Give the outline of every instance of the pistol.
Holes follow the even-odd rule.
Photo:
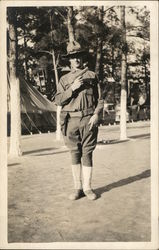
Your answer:
[[[72,80],[71,85],[74,81],[74,80],[80,76],[82,76],[88,69],[88,67],[85,68],[79,72],[76,73]]]

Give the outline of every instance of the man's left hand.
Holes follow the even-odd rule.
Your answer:
[[[88,124],[90,125],[89,131],[90,130],[94,127],[93,126],[97,125],[99,119],[97,114],[94,114],[90,119]]]

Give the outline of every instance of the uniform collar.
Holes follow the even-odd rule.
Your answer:
[[[73,74],[77,72],[79,72],[83,69],[76,69],[78,70],[72,69],[71,68],[71,73],[73,73]]]

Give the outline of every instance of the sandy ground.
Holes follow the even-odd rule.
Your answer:
[[[114,140],[119,139],[119,126],[106,126],[100,127],[98,141],[98,145],[94,153],[93,188],[98,195],[98,199],[94,201],[90,201],[85,197],[75,201],[69,201],[68,196],[73,187],[70,164],[70,156],[62,141],[58,143],[55,139],[55,133],[27,136],[22,136],[22,142],[23,156],[17,159],[8,158],[8,242],[96,242],[100,241],[104,242],[139,241],[150,241],[151,230],[150,225],[150,126],[149,122],[137,122],[139,123],[128,124],[128,136],[130,140],[120,143]],[[100,143],[103,139],[105,143]]]

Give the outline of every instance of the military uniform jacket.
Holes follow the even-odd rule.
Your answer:
[[[102,98],[100,85],[96,76],[94,72],[88,70],[82,75],[83,82],[82,86],[78,89],[74,91],[72,90],[71,86],[80,70],[76,70],[78,71],[72,71],[65,75],[61,77],[60,81],[58,85],[57,93],[55,97],[55,101],[57,105],[62,106],[62,111],[66,111],[70,112],[77,111],[81,111],[86,110],[92,108],[94,112],[93,113],[99,114],[103,109],[103,105],[104,103]]]

